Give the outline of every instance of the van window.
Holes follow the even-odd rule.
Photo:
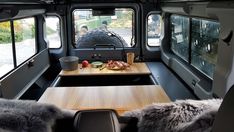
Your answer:
[[[12,49],[12,40],[11,33],[10,22],[8,21],[6,22],[1,22],[0,25],[0,77],[2,76],[14,68],[13,54]]]
[[[170,19],[171,23],[171,50],[177,55],[186,61],[188,61],[189,53],[189,18],[187,17],[175,15],[172,15]]]
[[[215,66],[217,62],[218,48],[219,38],[220,28],[220,24],[217,22],[211,20],[207,20],[199,18],[190,18],[182,16],[174,15],[172,15],[171,18],[171,49],[175,54],[183,59],[189,63],[198,70],[209,78],[213,80],[213,74],[215,70]],[[191,40],[191,42],[188,41]]]
[[[14,23],[15,41],[16,53],[17,65],[19,65],[26,60],[32,56],[36,53],[35,35],[35,22],[34,18],[27,18],[25,19],[15,20]]]
[[[46,37],[48,41],[48,47],[51,48],[60,48],[61,46],[61,36],[60,32],[61,34],[60,25],[60,19],[56,16],[47,16],[45,20],[46,22]]]
[[[33,18],[23,18],[25,19],[21,19],[3,22],[0,23],[0,74],[0,78],[2,77],[10,71],[12,70],[34,55],[37,51],[36,49],[35,28],[35,19]]]
[[[192,21],[191,44],[192,49],[191,56],[191,64],[196,68],[210,77],[213,78],[213,75],[215,67],[217,60],[218,43],[219,38],[220,24],[216,22],[206,20],[198,19],[193,18]]]
[[[130,8],[116,8],[113,16],[100,16],[94,15],[93,16],[92,9],[78,9],[74,10],[73,14],[74,32],[74,41],[75,47],[80,48],[92,48],[96,45],[113,45],[116,47],[130,47],[134,46],[133,24],[133,20],[134,10]]]
[[[148,46],[160,46],[161,44],[160,35],[161,37],[162,30],[161,32],[162,28],[162,20],[160,15],[156,14],[150,14],[148,17],[147,35],[148,40],[147,43],[148,41]]]

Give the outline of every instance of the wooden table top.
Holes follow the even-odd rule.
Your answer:
[[[82,76],[99,75],[147,75],[151,74],[151,73],[148,67],[145,63],[135,63],[129,66],[131,67],[124,70],[110,70],[106,68],[100,70],[100,68],[92,68],[90,64],[87,68],[80,68],[82,67],[81,64],[78,64],[79,69],[71,71],[66,71],[62,70],[59,74],[61,76]]]
[[[53,104],[60,108],[73,110],[96,109],[114,109],[120,114],[126,111],[137,109],[144,107],[153,103],[163,103],[170,102],[169,98],[164,91],[159,85],[141,85],[137,86],[107,86],[85,87],[51,87],[46,90],[39,100],[39,102]]]

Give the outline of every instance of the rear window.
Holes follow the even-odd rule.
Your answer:
[[[92,10],[93,9],[78,9],[74,10],[73,14],[74,34],[73,38],[75,47],[80,48],[93,48],[98,45],[111,45],[117,47],[130,47],[134,46],[133,26],[133,22],[134,10],[130,8],[116,8],[113,16],[101,16],[93,15]]]

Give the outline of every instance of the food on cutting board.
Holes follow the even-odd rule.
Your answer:
[[[130,65],[128,63],[121,61],[119,61],[109,60],[107,64],[106,63],[106,67],[107,69],[116,70],[123,70],[129,67]]]

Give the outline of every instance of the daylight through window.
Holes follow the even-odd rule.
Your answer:
[[[8,21],[6,22],[1,22],[0,25],[0,77],[2,76],[14,68],[13,54],[12,49],[12,40],[11,33],[10,22]]]
[[[147,27],[148,31],[147,29],[148,39],[148,45],[151,46],[160,46],[161,44],[161,40],[160,38],[162,34],[162,20],[160,15],[156,14],[152,14],[148,16],[148,25]]]
[[[172,15],[171,18],[171,29],[172,33],[171,38],[171,50],[177,55],[183,59],[188,62],[194,67],[204,74],[208,77],[212,79],[215,68],[215,66],[217,62],[219,34],[220,30],[220,25],[219,23],[214,21],[195,18],[183,17],[185,16]]]
[[[36,49],[35,28],[35,19],[33,18],[23,18],[25,19],[20,19],[11,21],[1,22],[0,25],[0,73],[0,77],[4,76],[6,74],[18,66],[31,57],[36,53]],[[14,38],[14,42],[13,40],[12,38]]]
[[[92,9],[78,9],[74,10],[73,14],[74,32],[74,39],[75,47],[80,48],[92,48],[96,45],[113,45],[116,47],[131,47],[134,45],[133,24],[133,16],[134,12],[133,9],[127,8],[116,8],[113,16],[93,16],[92,11]]]
[[[47,16],[45,20],[46,22],[46,37],[48,41],[48,47],[51,48],[60,48],[61,46],[61,38],[60,31],[61,33],[60,24],[60,19],[56,16]]]

